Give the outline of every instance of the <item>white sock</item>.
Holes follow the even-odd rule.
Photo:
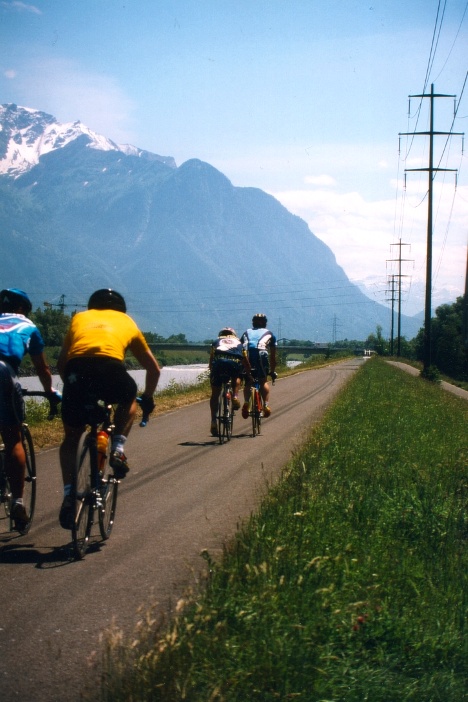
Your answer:
[[[127,437],[122,435],[114,435],[112,442],[112,451],[118,451],[123,453],[124,451],[124,445],[127,439]]]

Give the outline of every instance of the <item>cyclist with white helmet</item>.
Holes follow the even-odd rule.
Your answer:
[[[92,294],[88,302],[88,310],[74,315],[64,340],[57,365],[64,384],[62,403],[62,417],[65,435],[60,451],[60,457],[64,487],[64,498],[60,512],[60,524],[65,530],[73,527],[74,505],[70,496],[72,478],[80,436],[85,429],[87,416],[85,408],[87,397],[93,395],[109,404],[117,405],[114,417],[115,429],[111,451],[110,464],[117,479],[124,478],[129,469],[127,459],[124,453],[124,445],[134,421],[137,407],[136,399],[137,385],[126,369],[124,363],[125,354],[128,348],[146,371],[145,387],[141,403],[142,411],[149,414],[154,408],[153,396],[160,376],[160,368],[143,335],[132,318],[126,314],[126,304],[124,299],[117,291],[110,289],[99,289]]]
[[[45,392],[55,396],[50,370],[43,353],[44,341],[38,328],[28,317],[32,309],[31,301],[25,291],[15,288],[0,291],[0,431],[5,448],[5,466],[12,494],[12,507],[11,516],[16,528],[21,531],[27,527],[29,520],[23,501],[26,461],[21,434],[21,425],[24,419],[24,401],[17,375],[22,359],[28,352]]]
[[[275,367],[276,369],[276,353],[277,341],[275,335],[266,327],[267,323],[267,317],[262,313],[258,313],[253,316],[252,321],[252,328],[246,330],[242,336],[241,341],[248,356],[250,364],[252,368],[252,374],[260,383],[260,393],[264,402],[264,416],[269,417],[271,413],[271,409],[269,405],[269,393],[270,389],[266,378],[270,374],[272,378],[276,378]],[[247,378],[244,388],[244,404],[242,408],[242,415],[245,420],[249,417],[248,401],[250,396],[251,384]]]
[[[218,401],[223,382],[231,380],[233,393],[232,402],[233,409],[240,409],[240,403],[238,397],[241,381],[241,376],[245,373],[250,374],[250,365],[243,347],[233,328],[225,327],[219,331],[218,338],[211,346],[209,365],[211,389],[210,405],[211,419],[210,431],[213,436],[218,436],[216,416],[218,407]]]

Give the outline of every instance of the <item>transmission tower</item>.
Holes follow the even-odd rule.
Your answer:
[[[394,344],[394,304],[396,300],[395,293],[395,273],[391,277],[391,290],[385,292],[391,292],[391,325],[390,348],[390,355],[393,356]]]
[[[427,168],[411,168],[405,169],[405,173],[411,171],[423,171],[428,173],[428,210],[427,233],[426,276],[425,311],[424,334],[424,348],[423,373],[426,374],[431,364],[431,303],[432,281],[432,241],[433,219],[433,181],[436,173],[442,171],[449,171],[456,172],[458,169],[450,169],[434,167],[434,136],[445,136],[449,137],[454,135],[465,136],[463,132],[443,132],[434,130],[434,100],[437,98],[453,98],[455,103],[456,95],[436,94],[434,91],[434,84],[431,84],[431,92],[427,94],[409,95],[410,98],[430,98],[430,131],[400,133],[400,136],[415,136],[420,135],[429,136],[429,164]],[[456,110],[454,108],[454,118],[456,114]]]
[[[398,274],[393,276],[398,279],[398,302],[397,325],[397,356],[401,356],[401,311],[402,289],[401,287],[402,283],[402,278],[407,276],[402,275],[402,261],[409,261],[412,259],[402,259],[402,246],[410,246],[402,242],[400,238],[398,243],[390,245],[399,247],[399,254],[397,259],[387,259],[390,261],[398,262]],[[392,310],[392,324],[393,322],[393,308]]]

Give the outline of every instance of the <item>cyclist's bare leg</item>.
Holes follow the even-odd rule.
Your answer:
[[[77,427],[73,427],[64,423],[64,439],[60,447],[59,454],[62,473],[63,483],[65,485],[71,485],[73,475],[75,468],[78,445],[81,435],[85,429],[85,425]]]
[[[216,420],[217,413],[218,409],[218,402],[221,391],[221,386],[216,386],[212,385],[211,388],[210,406],[211,416],[212,421]]]
[[[232,378],[231,383],[232,383],[233,393],[234,397],[238,397],[240,391],[241,383],[241,378],[239,377],[234,377],[236,378]]]
[[[0,430],[5,447],[5,467],[8,478],[13,499],[23,498],[25,475],[26,458],[21,438],[21,426],[5,426]]]
[[[268,404],[270,388],[266,378],[260,380],[260,393],[265,404]]]
[[[115,435],[120,435],[128,437],[136,417],[137,407],[137,403],[135,399],[130,403],[120,403],[117,407],[114,415]]]

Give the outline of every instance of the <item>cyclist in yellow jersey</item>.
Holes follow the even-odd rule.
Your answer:
[[[91,396],[96,396],[107,403],[117,405],[114,417],[115,427],[110,462],[117,478],[124,478],[129,469],[127,459],[124,453],[124,445],[135,419],[137,385],[124,366],[125,353],[128,348],[146,371],[145,388],[142,397],[142,409],[149,414],[154,408],[153,396],[160,376],[160,368],[143,335],[132,318],[127,315],[125,300],[118,292],[110,289],[101,289],[92,294],[88,303],[88,310],[77,314],[73,317],[58,358],[58,369],[64,384],[62,402],[62,417],[65,436],[59,451],[64,487],[64,498],[60,513],[61,527],[68,529],[72,526],[74,505],[70,497],[72,479],[79,439],[86,426],[86,401]]]

